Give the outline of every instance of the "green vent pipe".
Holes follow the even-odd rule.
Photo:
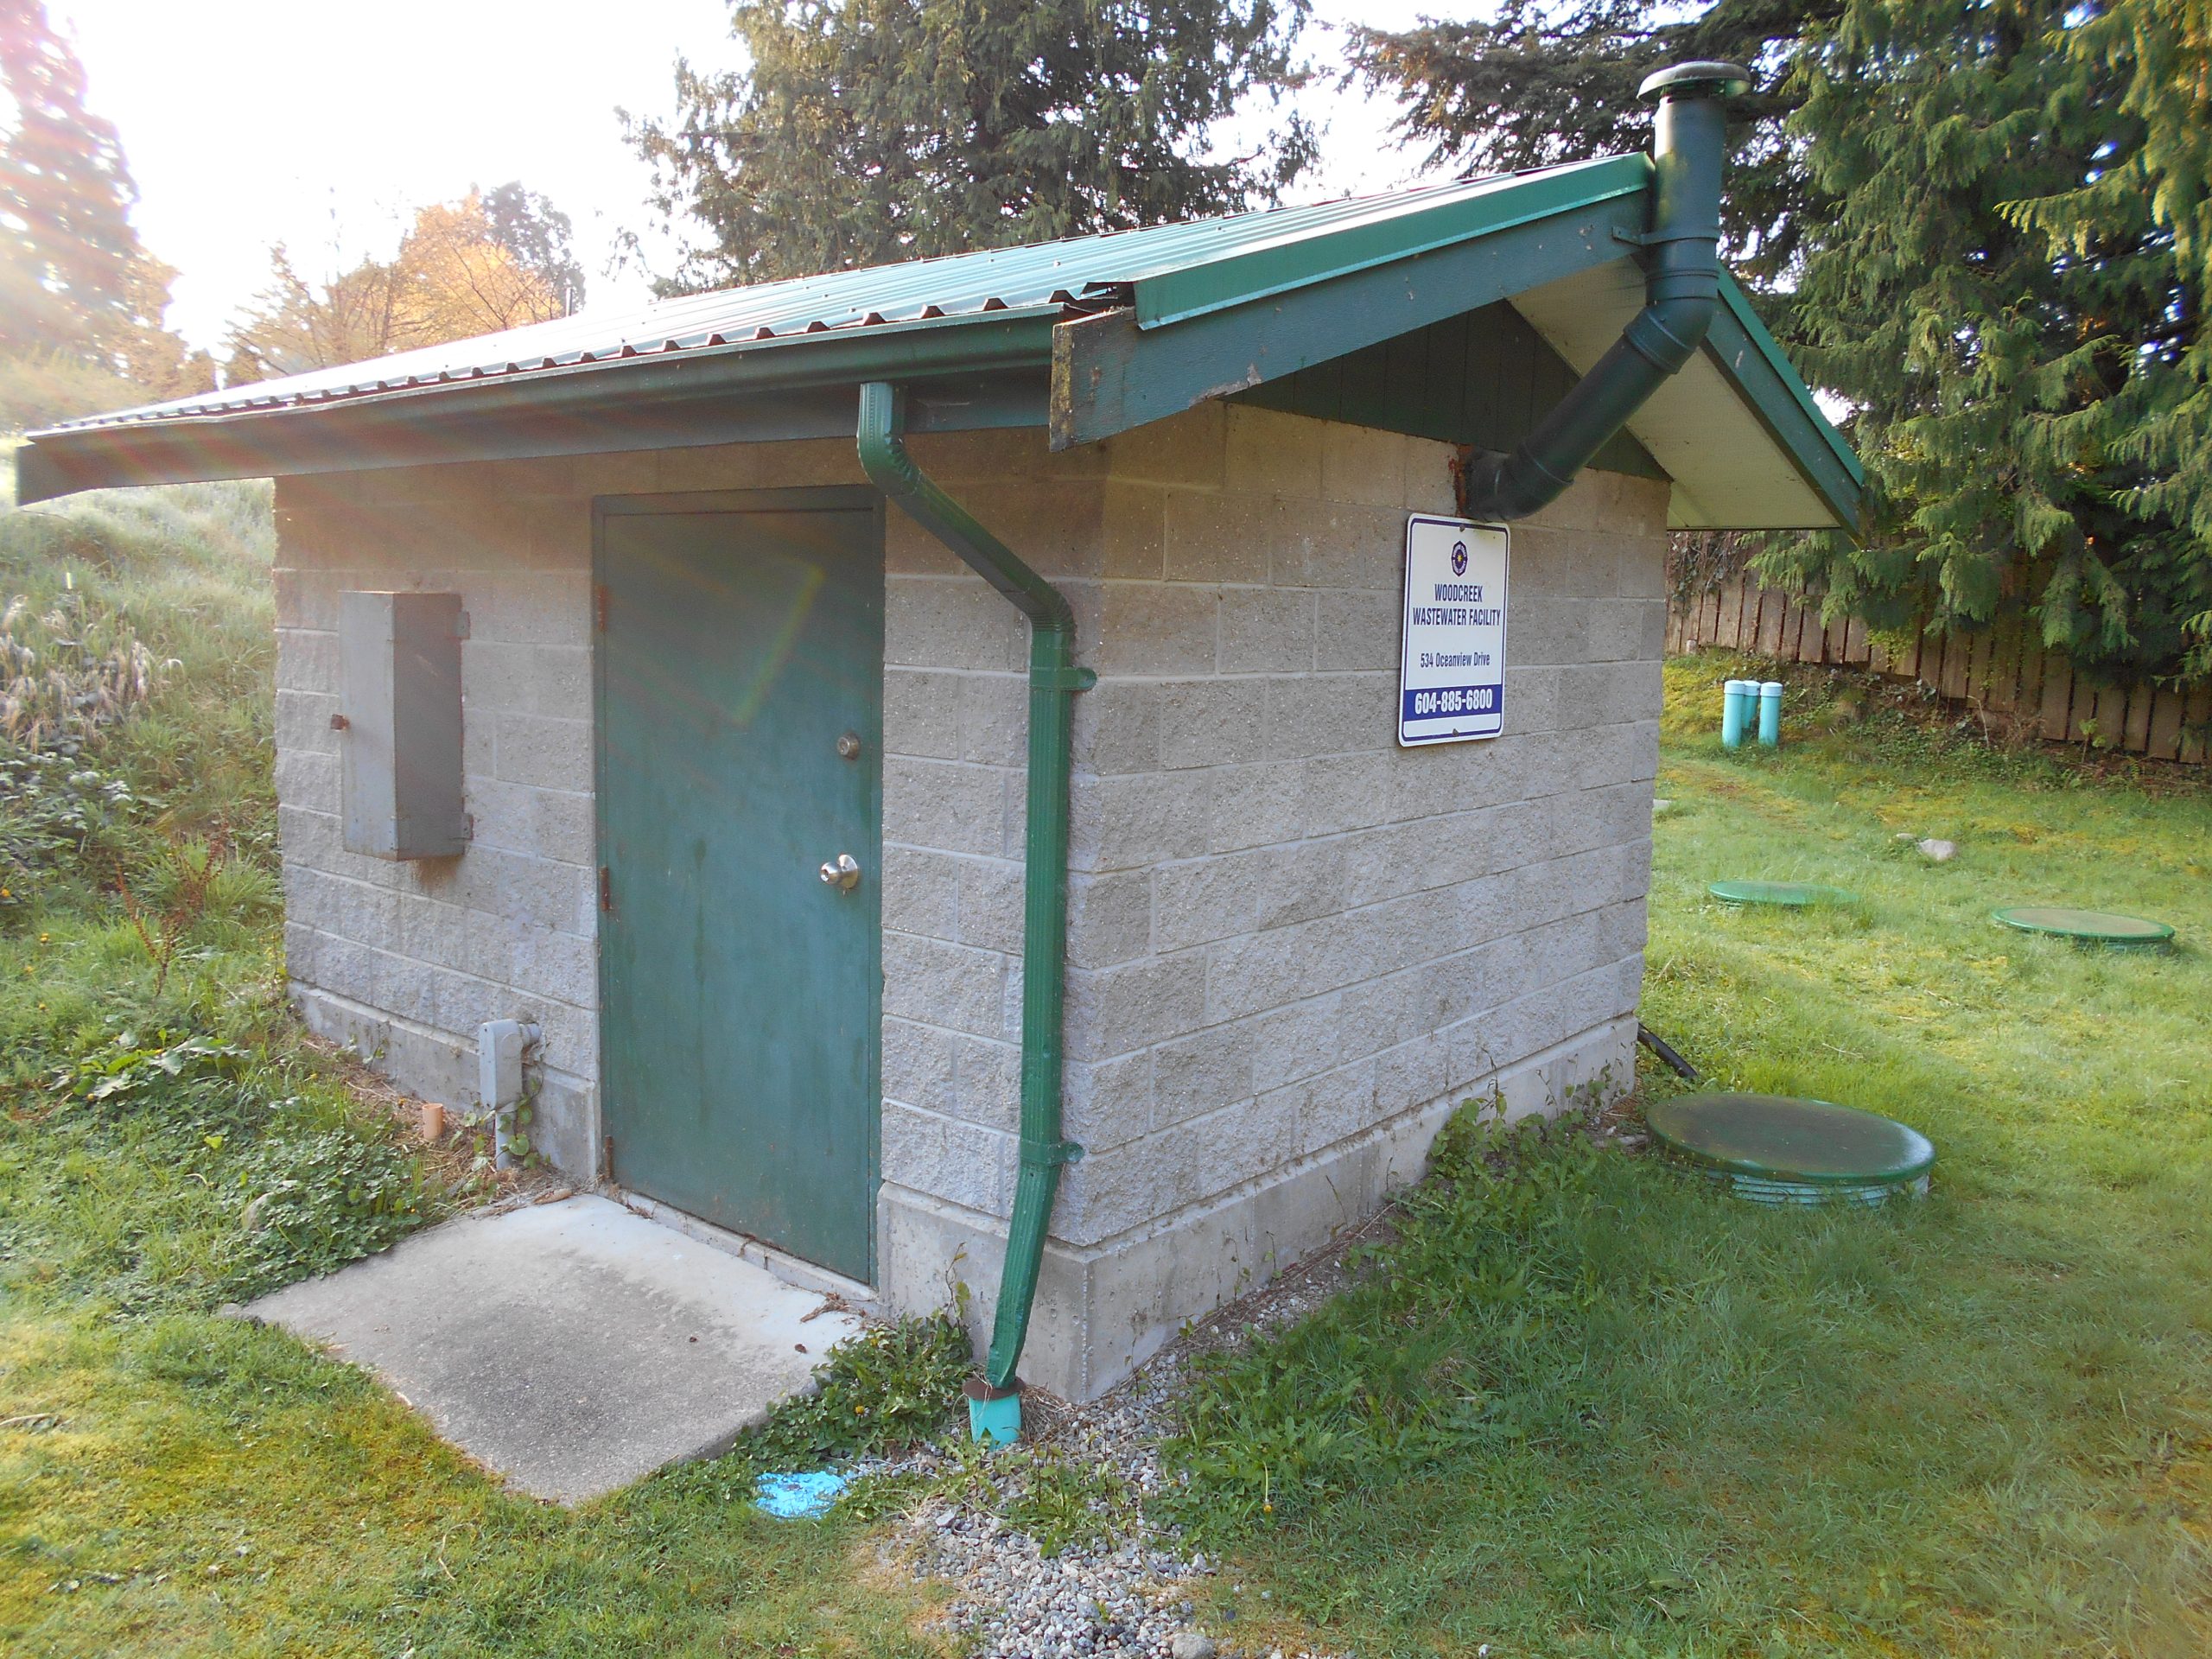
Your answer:
[[[1688,362],[1704,340],[1719,302],[1719,202],[1726,142],[1724,98],[1749,90],[1750,73],[1737,64],[1694,61],[1659,71],[1644,80],[1638,93],[1660,99],[1655,126],[1651,228],[1638,239],[1647,249],[1646,303],[1617,341],[1510,456],[1491,454],[1471,461],[1463,470],[1459,501],[1465,516],[1487,521],[1525,518],[1558,498],[1580,470],[1664,381]]]
[[[1026,839],[1021,1097],[1018,1180],[985,1375],[994,1389],[1011,1388],[1026,1338],[1061,1166],[1081,1156],[1081,1148],[1062,1139],[1061,1097],[1072,695],[1095,683],[1095,674],[1073,664],[1074,618],[1066,600],[920,471],[900,441],[897,391],[880,381],[861,386],[857,442],[860,461],[870,481],[1020,609],[1031,625]]]

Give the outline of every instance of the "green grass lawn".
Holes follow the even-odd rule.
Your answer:
[[[1942,1153],[1934,1198],[1890,1214],[1762,1214],[1576,1136],[1493,1135],[1463,1120],[1377,1274],[1309,1324],[1208,1377],[1178,1453],[1196,1478],[1183,1510],[1232,1556],[1208,1617],[1240,1648],[1306,1634],[1361,1655],[1464,1654],[2188,1654],[2207,1651],[2212,1075],[2212,798],[1959,743],[1808,683],[1802,741],[1781,755],[1722,756],[1708,739],[1725,664],[1673,669],[1655,892],[1646,1018],[1727,1084],[1812,1093],[1889,1110],[1929,1132]],[[110,495],[0,519],[0,603],[22,594],[10,638],[144,644],[164,667],[149,699],[56,766],[10,772],[0,821],[0,1647],[34,1655],[924,1654],[925,1592],[883,1567],[864,1513],[787,1526],[752,1511],[741,1456],[672,1472],[572,1512],[508,1497],[356,1372],[214,1313],[222,1302],[378,1246],[462,1198],[283,1017],[270,799],[267,499],[247,486]],[[2187,944],[2169,956],[2100,955],[1999,932],[1986,915],[2005,900],[2103,904],[2173,921]],[[1860,906],[1802,916],[1730,912],[1701,896],[1718,875],[1818,878],[1855,888]],[[1900,830],[1957,839],[1957,861],[1931,868],[1892,841]],[[163,974],[115,882],[122,876],[155,940],[177,945]],[[208,848],[223,868],[187,906]]]
[[[1216,1372],[1199,1395],[1179,1456],[1201,1478],[1194,1510],[1231,1541],[1243,1592],[1217,1598],[1231,1633],[1314,1638],[1361,1654],[1808,1654],[2201,1655],[2212,1639],[2212,792],[2138,785],[1943,736],[1805,677],[1790,749],[1730,757],[1712,741],[1725,662],[1675,664],[1659,791],[1680,804],[1658,823],[1644,1018],[1727,1087],[1811,1095],[1880,1110],[1923,1128],[1940,1151],[1933,1198],[1884,1213],[1771,1213],[1733,1204],[1651,1159],[1592,1152],[1580,1139],[1471,1138],[1445,1165],[1465,1177],[1484,1158],[1507,1177],[1441,1182],[1416,1199],[1380,1274],[1303,1329]],[[2001,931],[1987,917],[2005,902],[2067,902],[2167,919],[2185,942],[2170,956],[2093,951]],[[1799,914],[1730,911],[1705,898],[1707,881],[1727,875],[1836,882],[1860,895],[1854,907]],[[1900,831],[1956,840],[1957,860],[1935,867],[1893,839]],[[1687,1087],[1646,1058],[1639,1081],[1650,1098]]]
[[[0,1649],[29,1655],[909,1654],[934,1650],[910,1630],[922,1592],[877,1569],[867,1522],[858,1515],[794,1527],[759,1516],[733,1460],[683,1470],[571,1513],[506,1495],[357,1371],[316,1357],[288,1336],[215,1317],[221,1303],[377,1248],[455,1201],[384,1111],[355,1097],[341,1066],[303,1044],[283,1012],[270,774],[270,525],[265,487],[223,485],[99,495],[0,518],[0,609],[21,596],[0,633],[98,682],[97,661],[138,639],[157,668],[151,697],[48,765],[1,743],[0,962]],[[176,951],[162,976],[113,883],[123,878],[159,945],[176,916]],[[194,911],[177,908],[188,864],[213,845],[222,868]],[[251,1229],[247,1205],[275,1192]]]

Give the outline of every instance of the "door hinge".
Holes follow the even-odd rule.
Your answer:
[[[604,584],[596,584],[594,589],[594,623],[596,631],[602,632],[607,630],[610,602],[608,588]]]
[[[612,913],[613,907],[610,868],[602,864],[598,869],[598,896],[599,908],[602,912]]]

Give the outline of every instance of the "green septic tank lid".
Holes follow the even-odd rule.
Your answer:
[[[1645,1112],[1649,1129],[1666,1150],[1720,1177],[1732,1178],[1741,1195],[1766,1202],[1816,1203],[1853,1198],[1877,1204],[1903,1187],[1922,1190],[1936,1156],[1932,1144],[1916,1130],[1880,1116],[1821,1101],[1767,1095],[1712,1093],[1682,1096],[1654,1104]]]
[[[1707,892],[1717,899],[1733,906],[1767,906],[1797,908],[1855,902],[1855,895],[1847,890],[1823,884],[1735,880],[1711,882]]]
[[[2021,931],[2111,945],[2136,946],[2162,945],[2172,940],[2176,931],[2169,925],[2138,918],[2061,906],[2019,906],[1999,909],[1993,912],[1994,921]]]

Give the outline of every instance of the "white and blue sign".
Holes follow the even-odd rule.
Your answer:
[[[1503,728],[1509,538],[1505,528],[1414,514],[1408,522],[1398,741],[1403,747],[1496,737]]]
[[[1506,537],[1504,527],[1414,513],[1405,525],[1405,657],[1398,667],[1398,744],[1407,748],[1427,743],[1464,743],[1504,730],[1506,712]]]

